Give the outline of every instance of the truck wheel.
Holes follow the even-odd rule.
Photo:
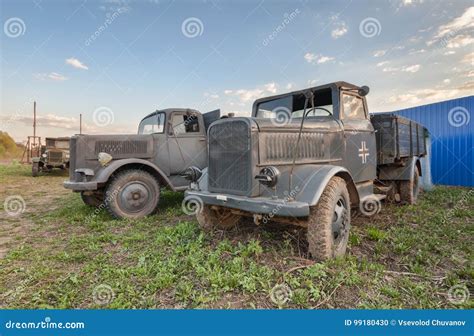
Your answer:
[[[420,191],[419,178],[419,173],[417,168],[415,167],[413,176],[410,180],[406,181],[400,181],[400,190],[401,202],[407,204],[416,204],[417,199]]]
[[[198,222],[201,229],[206,232],[210,232],[217,228],[225,230],[234,227],[240,220],[241,216],[233,213],[228,209],[220,208],[217,210],[213,209],[208,205],[203,205],[201,210],[196,213],[196,217]]]
[[[147,216],[156,212],[160,196],[160,189],[159,182],[148,172],[140,170],[127,170],[121,172],[115,176],[106,188],[105,199],[105,204],[108,211],[114,218],[139,218]]]
[[[39,164],[38,162],[34,162],[32,165],[32,175],[33,177],[37,177],[39,173]]]
[[[81,198],[84,203],[89,206],[97,207],[101,205],[103,203],[104,197],[103,198],[103,193],[99,192],[89,193],[91,194],[85,194],[85,192],[83,190],[81,193]]]
[[[351,217],[351,208],[349,194],[344,180],[339,177],[333,177],[329,182],[322,194],[317,205],[310,208],[310,214],[308,220],[308,227],[307,238],[309,245],[309,252],[312,258],[321,261],[339,256],[344,255],[346,250],[348,241]]]

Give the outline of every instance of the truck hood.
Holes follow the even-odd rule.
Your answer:
[[[76,156],[85,158],[87,160],[97,160],[97,157],[100,152],[104,152],[110,154],[114,159],[137,158],[145,159],[153,157],[153,139],[152,135],[123,134],[115,135],[76,135],[71,138],[71,146],[76,146],[75,151],[74,150]]]

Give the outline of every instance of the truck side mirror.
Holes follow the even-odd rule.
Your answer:
[[[370,89],[369,87],[364,85],[365,86],[363,86],[358,89],[358,93],[361,97],[365,96],[369,93]]]

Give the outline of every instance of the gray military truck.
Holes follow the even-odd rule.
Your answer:
[[[391,114],[369,116],[366,97],[369,87],[360,87],[344,82],[336,82],[329,84],[256,100],[253,106],[252,117],[237,117],[215,121],[208,129],[209,164],[207,169],[201,170],[195,167],[189,168],[188,177],[191,181],[191,189],[186,192],[185,202],[187,208],[194,208],[198,222],[203,229],[228,228],[236,225],[242,216],[252,216],[256,225],[270,221],[306,227],[309,253],[315,259],[322,260],[344,254],[347,246],[352,212],[357,209],[367,215],[375,214],[380,208],[380,200],[386,197],[406,203],[415,204],[419,192],[420,158],[426,154],[425,129],[414,122]]]
[[[69,149],[69,145],[70,137],[56,137],[58,138],[47,137],[45,140],[45,145],[41,147],[41,153],[40,157],[32,157],[32,176],[34,177],[38,176],[40,172],[51,172],[54,168],[64,169],[62,170],[69,168],[69,160],[70,154]]]
[[[206,134],[208,126],[220,117],[220,110],[215,110],[203,115],[196,110],[175,108],[156,111],[148,115],[139,123],[138,134],[114,135],[74,135],[70,141],[70,173],[69,180],[64,182],[64,187],[80,193],[84,203],[93,206],[104,204],[111,215],[117,218],[138,218],[154,213],[158,208],[161,187],[167,187],[174,191],[184,191],[189,184],[180,174],[192,165],[201,169],[207,166],[207,151]]]

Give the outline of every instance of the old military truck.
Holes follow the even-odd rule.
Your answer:
[[[64,182],[64,187],[80,193],[85,204],[93,206],[104,205],[111,215],[117,218],[139,218],[155,212],[159,203],[161,187],[167,187],[174,191],[184,191],[189,184],[180,174],[192,165],[203,169],[207,164],[207,140],[206,133],[208,126],[220,116],[220,110],[213,111],[203,115],[195,110],[174,108],[155,111],[144,118],[139,124],[138,134],[116,135],[75,135],[70,139],[70,179]]]
[[[394,115],[369,116],[366,99],[369,88],[356,86],[345,82],[337,82],[329,84],[256,100],[253,106],[252,117],[229,118],[216,121],[208,129],[209,162],[207,169],[190,168],[191,189],[186,192],[185,202],[189,208],[195,209],[198,222],[203,229],[228,228],[237,224],[242,216],[253,217],[256,224],[270,221],[297,225],[306,228],[309,253],[314,258],[320,260],[344,254],[347,246],[352,211],[357,209],[368,215],[376,213],[380,206],[380,200],[388,196],[406,203],[415,203],[419,191],[420,157],[426,154],[424,128],[413,122]]]
[[[70,157],[69,146],[70,137],[56,137],[58,138],[47,137],[45,140],[45,145],[41,147],[41,155],[38,157],[32,157],[32,176],[35,177],[41,172],[51,172],[54,168],[65,169],[69,168],[69,161]]]

